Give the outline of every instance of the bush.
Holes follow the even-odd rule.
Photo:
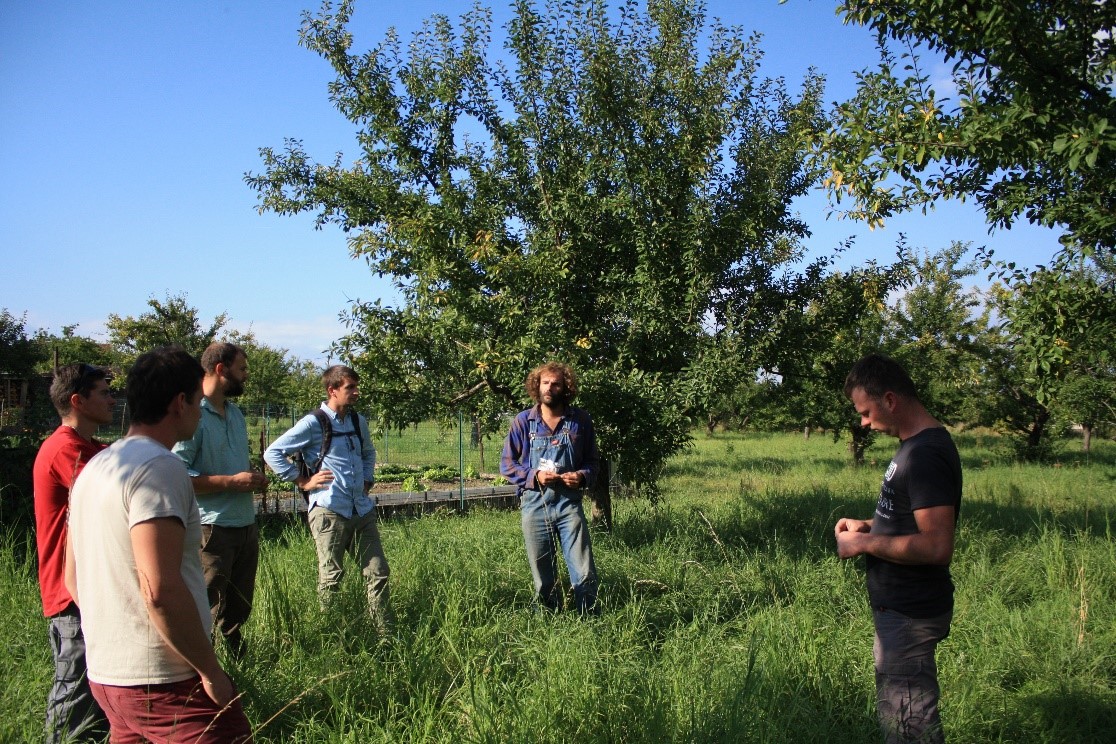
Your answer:
[[[423,480],[438,482],[446,482],[453,481],[458,479],[458,471],[454,468],[446,466],[435,466],[424,471],[422,475]]]
[[[409,475],[402,480],[402,490],[413,492],[421,492],[426,490],[417,475]]]

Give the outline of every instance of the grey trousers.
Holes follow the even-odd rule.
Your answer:
[[[54,681],[48,697],[46,713],[45,740],[48,744],[57,744],[63,742],[102,742],[109,730],[107,719],[92,695],[86,673],[86,647],[80,624],[80,616],[76,607],[72,605],[49,620],[49,638],[55,665]]]
[[[891,610],[873,608],[875,630],[874,655],[877,696],[877,712],[882,733],[887,744],[903,744],[911,742],[942,744],[945,740],[938,708],[940,694],[935,657],[936,645],[948,636],[953,612],[929,619],[912,618]]]

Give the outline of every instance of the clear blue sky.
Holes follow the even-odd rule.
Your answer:
[[[29,330],[78,324],[78,333],[103,340],[107,314],[134,315],[145,312],[147,298],[184,293],[206,321],[227,310],[232,328],[253,329],[260,340],[321,363],[328,343],[344,333],[337,316],[353,299],[391,298],[391,288],[350,257],[339,230],[314,231],[311,218],[257,214],[254,193],[243,183],[244,172],[260,170],[259,146],[281,146],[284,136],[301,139],[309,153],[324,161],[340,150],[346,163],[357,158],[353,128],[329,104],[325,87],[331,78],[328,64],[296,43],[301,9],[318,7],[310,0],[203,0],[179,3],[61,2],[4,2],[0,10],[0,160],[4,165],[0,202],[0,305],[18,316],[26,311]],[[783,76],[794,89],[811,65],[827,76],[826,100],[842,100],[853,92],[853,73],[876,60],[872,38],[865,28],[841,25],[834,0],[710,0],[709,15],[764,35],[762,76]],[[891,221],[885,229],[869,232],[863,225],[827,218],[824,199],[813,196],[797,206],[814,232],[810,248],[826,252],[846,237],[857,236],[848,263],[891,258],[900,230],[914,247],[940,249],[956,239],[995,247],[997,254],[1030,265],[1048,260],[1057,247],[1056,232],[1024,225],[989,237],[982,216],[970,205],[945,204],[929,216],[913,215]],[[366,49],[394,25],[405,41],[431,13],[442,12],[454,19],[472,4],[459,0],[393,2],[362,0],[353,18],[357,49]],[[493,4],[498,27],[508,15],[507,0]]]

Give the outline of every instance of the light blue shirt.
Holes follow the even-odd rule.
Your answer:
[[[364,417],[352,411],[343,421],[324,403],[321,407],[329,418],[333,428],[331,445],[320,469],[332,471],[334,479],[324,487],[309,494],[309,510],[318,507],[325,508],[343,517],[364,516],[374,508],[374,499],[364,491],[366,483],[370,487],[374,481],[375,451]],[[298,476],[298,466],[288,458],[299,452],[308,464],[313,465],[319,459],[322,442],[322,430],[314,415],[308,414],[267,448],[264,454],[264,461],[278,476],[287,481],[294,481]],[[354,428],[354,418],[363,439],[363,448]]]
[[[250,452],[245,418],[236,403],[226,400],[224,415],[218,413],[204,397],[201,402],[201,418],[192,438],[175,444],[173,451],[182,459],[190,476],[233,475],[250,470]],[[226,491],[196,495],[202,524],[209,524],[227,527],[241,527],[253,524],[256,517],[254,493]]]

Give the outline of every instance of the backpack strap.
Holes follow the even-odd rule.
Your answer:
[[[316,473],[320,470],[325,458],[331,447],[333,432],[333,428],[330,420],[327,414],[320,407],[313,410],[312,414],[318,422],[322,430],[322,441],[319,456],[311,470],[311,474]]]
[[[363,446],[364,444],[363,435],[360,427],[361,415],[355,411],[351,411],[350,414],[353,420],[352,423],[358,440],[360,445],[360,450],[363,454]]]

